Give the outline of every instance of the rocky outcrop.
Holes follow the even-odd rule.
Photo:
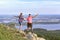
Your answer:
[[[21,33],[26,36],[23,38],[26,38],[28,40],[45,40],[45,39],[37,36],[37,34],[29,32],[27,34],[23,31],[20,31],[20,33]]]
[[[45,40],[45,39],[37,36],[37,34],[29,32],[26,36],[28,40]]]

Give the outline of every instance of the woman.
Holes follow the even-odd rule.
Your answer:
[[[20,25],[19,29],[20,31],[22,27],[22,23],[24,19],[24,18],[21,12],[19,16],[14,16],[18,18],[19,18],[18,21]]]

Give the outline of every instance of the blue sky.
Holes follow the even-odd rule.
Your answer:
[[[25,14],[29,14],[29,13],[33,14],[38,13],[42,15],[53,14],[58,14],[59,16],[60,12],[60,0],[0,0],[0,15],[13,15],[14,14],[15,15],[20,13],[18,12],[21,12]]]

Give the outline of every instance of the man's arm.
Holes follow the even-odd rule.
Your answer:
[[[36,15],[31,18],[35,18],[38,14],[36,14]]]

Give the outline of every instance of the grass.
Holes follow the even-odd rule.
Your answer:
[[[6,25],[0,24],[0,40],[27,40],[25,39],[24,39],[21,33],[17,33],[16,29],[10,29],[12,28],[8,29],[8,27],[4,26]]]

